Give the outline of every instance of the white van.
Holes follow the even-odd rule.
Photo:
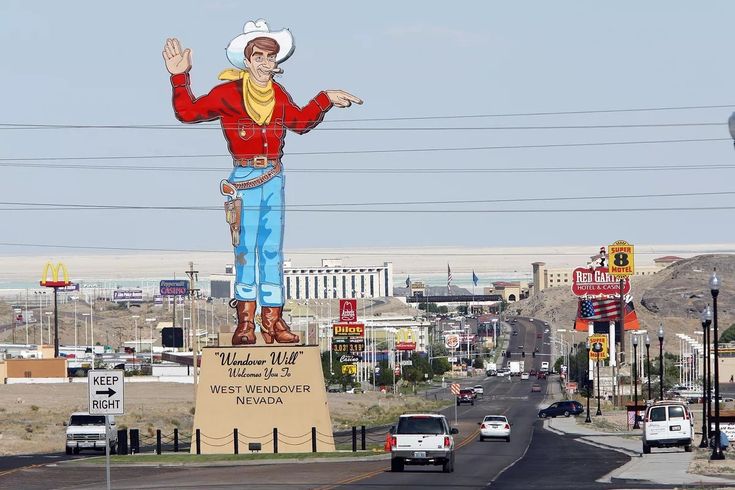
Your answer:
[[[643,424],[642,446],[644,454],[650,454],[652,447],[676,447],[683,446],[686,452],[691,452],[694,420],[686,404],[673,401],[663,401],[655,403],[646,409]]]

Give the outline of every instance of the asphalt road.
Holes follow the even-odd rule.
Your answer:
[[[485,395],[474,404],[457,407],[458,429],[455,473],[443,474],[440,467],[408,467],[401,473],[389,472],[389,461],[331,462],[325,463],[236,466],[179,467],[119,466],[112,469],[113,488],[121,489],[164,488],[284,488],[478,488],[490,485],[502,488],[531,488],[535,484],[543,488],[582,488],[580,484],[590,488],[605,488],[594,480],[627,461],[627,457],[615,452],[585,446],[577,442],[541,429],[541,421],[537,417],[538,407],[543,404],[546,382],[541,380],[542,393],[530,393],[531,386],[535,381],[494,377],[480,381],[485,387]],[[45,465],[49,460],[17,470],[0,471],[0,487],[8,488],[43,489],[52,488],[81,490],[101,487],[104,482],[104,467],[78,467],[67,465]],[[537,339],[537,333],[543,333],[543,322],[518,321],[518,335],[509,337],[513,358],[526,360],[526,370],[538,369],[542,360],[549,360],[548,355],[532,357],[530,353],[536,345],[545,353],[547,336]],[[511,442],[494,441],[478,442],[478,423],[485,414],[506,414],[513,424]],[[445,412],[454,426],[454,405]],[[519,345],[524,345],[527,355],[521,359]],[[470,386],[478,383],[476,378],[462,384]]]

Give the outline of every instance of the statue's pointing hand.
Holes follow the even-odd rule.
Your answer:
[[[191,50],[188,48],[182,51],[179,41],[175,38],[168,38],[164,46],[163,57],[168,71],[173,75],[185,73],[189,71],[192,67],[191,60]]]
[[[358,104],[362,104],[364,102],[357,97],[347,92],[340,90],[327,90],[326,93],[333,105],[337,107],[342,108],[350,107],[352,103]]]

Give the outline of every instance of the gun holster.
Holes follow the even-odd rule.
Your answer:
[[[224,204],[226,220],[229,225],[230,229],[233,247],[237,247],[239,244],[241,226],[242,200],[241,198],[237,198],[226,201]]]

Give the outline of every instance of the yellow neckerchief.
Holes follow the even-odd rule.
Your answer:
[[[262,87],[251,81],[249,72],[232,69],[228,69],[221,72],[218,78],[221,80],[243,80],[243,95],[245,108],[249,116],[259,125],[269,124],[272,116],[275,103],[275,97],[272,82],[269,80],[266,87]]]

